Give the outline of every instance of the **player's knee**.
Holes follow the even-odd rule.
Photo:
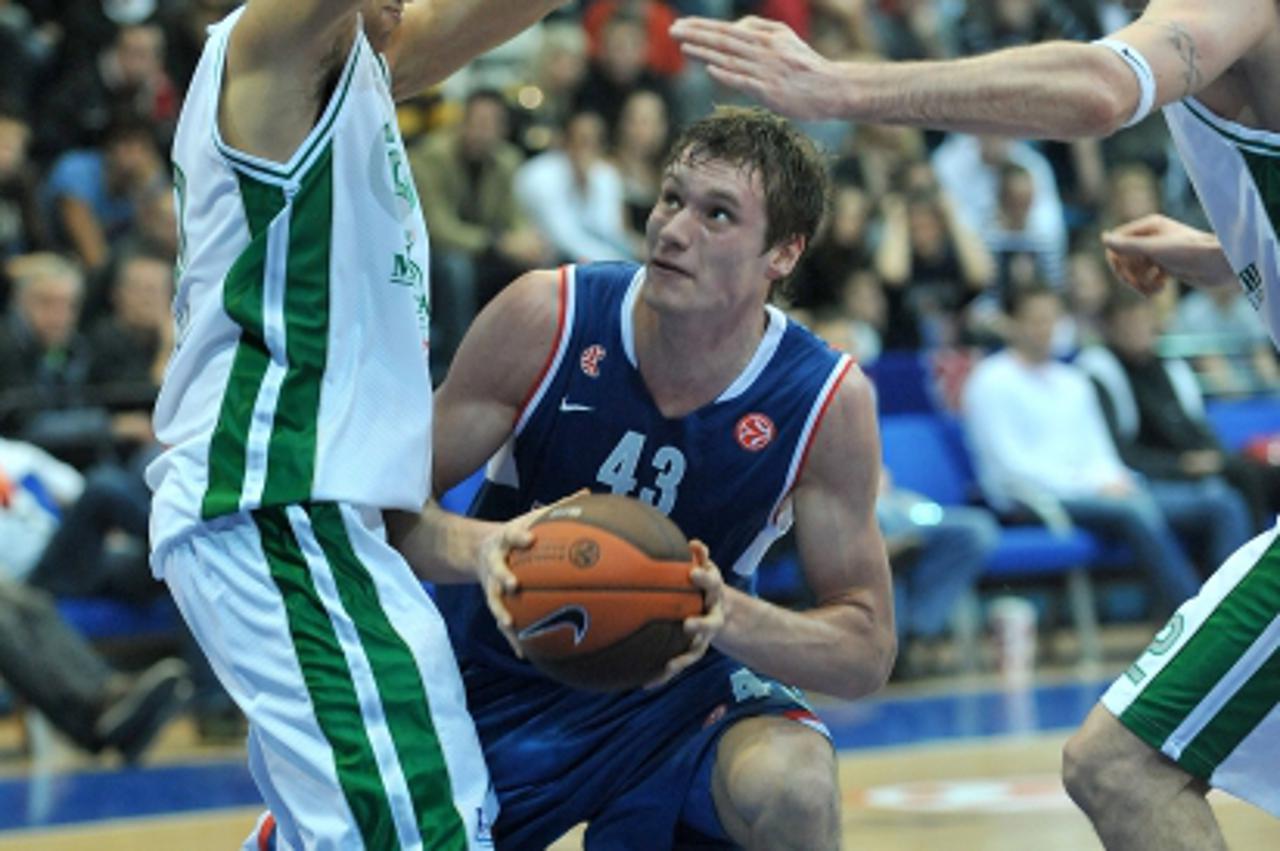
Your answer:
[[[1133,780],[1123,752],[1116,749],[1109,726],[1087,723],[1067,740],[1063,748],[1062,771],[1063,784],[1069,796],[1081,809],[1091,814],[1123,800],[1126,787]]]
[[[749,761],[745,759],[729,777],[729,800],[735,808],[735,816],[743,822],[769,834],[782,832],[795,838],[806,837],[807,848],[828,847],[824,837],[838,836],[839,793],[832,747],[825,737],[806,729],[768,737],[753,744]]]
[[[792,768],[789,777],[785,774],[779,775],[779,783],[775,791],[779,817],[788,828],[814,837],[812,847],[832,847],[822,840],[828,840],[838,831],[839,813],[839,794],[834,768],[829,762],[820,762],[799,771]]]
[[[1093,796],[1091,780],[1095,776],[1091,766],[1091,757],[1090,750],[1082,732],[1078,731],[1068,739],[1063,748],[1061,769],[1063,785],[1070,798],[1080,807],[1086,810],[1090,809],[1089,803]]]

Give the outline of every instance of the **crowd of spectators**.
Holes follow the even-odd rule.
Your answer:
[[[1178,541],[1185,499],[1217,499],[1220,536],[1238,537],[1254,530],[1278,507],[1274,474],[1243,468],[1205,435],[1152,450],[1141,442],[1156,431],[1138,426],[1146,394],[1114,396],[1150,357],[1180,364],[1171,398],[1185,399],[1187,376],[1199,395],[1213,397],[1277,392],[1280,370],[1257,317],[1238,291],[1183,293],[1173,287],[1151,308],[1149,352],[1128,352],[1112,333],[1123,310],[1097,243],[1099,230],[1156,210],[1195,222],[1198,210],[1158,115],[1101,142],[1047,143],[829,122],[805,126],[827,149],[836,186],[827,223],[782,295],[786,309],[865,364],[903,352],[964,365],[945,397],[961,407],[964,375],[998,372],[991,353],[1026,340],[1028,331],[1011,308],[1029,293],[1048,293],[1046,359],[1056,366],[1092,350],[1092,372],[1072,364],[1063,386],[1104,391],[1087,414],[1110,476],[1099,491],[1124,483],[1133,549],[1171,599],[1199,584],[1191,574],[1240,541]],[[56,595],[107,594],[134,601],[148,597],[144,534],[148,498],[139,473],[154,449],[148,414],[174,339],[169,315],[179,234],[167,150],[207,25],[238,5],[233,0],[0,0],[0,439],[35,448],[84,477],[71,488],[42,487],[44,549],[0,565],[0,575]],[[558,263],[643,257],[646,216],[658,197],[663,152],[674,130],[730,96],[682,56],[665,31],[678,14],[758,14],[783,20],[825,52],[874,60],[940,58],[1053,38],[1090,39],[1120,24],[1129,14],[1119,0],[580,0],[401,107],[401,124],[432,241],[433,365],[440,377],[475,312],[521,272]],[[901,618],[935,638],[943,619],[920,581],[921,613]],[[1061,493],[1082,523],[1104,526],[1091,494]],[[19,504],[12,480],[0,455],[0,511]],[[1012,402],[995,401],[965,416],[1001,420]],[[987,521],[966,519],[986,543]]]

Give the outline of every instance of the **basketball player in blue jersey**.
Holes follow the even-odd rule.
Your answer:
[[[784,26],[751,18],[732,23],[690,18],[672,27],[688,55],[707,62],[710,75],[788,113],[1029,137],[1062,138],[1109,135],[1160,106],[1216,236],[1156,215],[1121,226],[1103,237],[1116,274],[1142,292],[1152,293],[1173,277],[1195,286],[1242,286],[1280,346],[1280,98],[1280,14],[1275,0],[1151,0],[1132,24],[1093,44],[1054,42],[946,62],[892,63],[831,62],[820,57]],[[1280,815],[1280,527],[1240,547],[1175,614],[1140,658],[1116,681],[1065,748],[1064,779],[1072,798],[1085,810],[1108,849],[1221,849],[1226,847],[1204,793],[1212,785]]]
[[[383,509],[420,513],[429,493],[431,386],[428,363],[427,237],[396,121],[395,99],[419,92],[560,4],[559,0],[250,0],[212,28],[183,106],[173,150],[180,236],[176,347],[154,412],[157,437],[167,448],[150,468],[152,560],[222,682],[249,719],[249,761],[256,783],[274,814],[277,849],[489,848],[495,801],[444,624],[384,528]],[[416,567],[439,582],[484,578],[527,533],[428,511],[420,519],[432,541]]]
[[[714,612],[685,622],[699,648],[669,667],[666,682],[646,689],[604,694],[576,690],[551,681],[515,655],[475,585],[438,589],[501,806],[494,832],[499,849],[541,849],[583,821],[588,848],[746,847],[760,849],[834,849],[840,845],[839,797],[833,746],[799,689],[855,698],[881,687],[895,655],[889,571],[874,511],[881,452],[869,382],[853,363],[767,304],[772,288],[792,271],[820,221],[826,198],[825,167],[811,145],[782,119],[759,110],[721,110],[692,125],[675,144],[647,230],[648,263],[589,264],[527,274],[505,289],[475,320],[437,396],[434,482],[445,490],[488,461],[486,479],[471,511],[483,517],[503,519],[583,489],[632,495],[667,513],[688,536],[705,542],[715,565],[693,570]],[[753,572],[764,551],[794,522],[802,568],[818,602],[810,611],[787,611],[751,595]]]

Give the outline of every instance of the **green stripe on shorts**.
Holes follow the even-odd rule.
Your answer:
[[[1217,767],[1262,720],[1277,705],[1277,695],[1280,690],[1280,650],[1272,652],[1269,657],[1186,747],[1178,761],[1185,770],[1198,777],[1209,778]]]
[[[1147,743],[1158,750],[1232,668],[1272,622],[1280,608],[1280,538],[1276,538],[1177,653],[1120,715],[1121,722]],[[1181,755],[1185,768],[1206,779],[1220,760],[1230,753],[1229,742],[1238,742],[1257,721],[1257,687],[1267,688],[1273,699],[1280,687],[1273,673],[1270,683],[1266,679],[1275,659],[1266,662],[1224,705]],[[1203,752],[1192,754],[1204,743]]]
[[[290,525],[285,507],[262,509],[253,513],[273,578],[282,595],[289,628],[316,719],[333,752],[338,780],[367,849],[393,849],[399,846],[394,819],[365,726],[351,673],[328,613],[317,592],[306,560]]]
[[[307,506],[317,538],[331,566],[340,597],[357,628],[361,644],[370,663],[388,725],[409,790],[425,849],[467,848],[466,831],[456,811],[444,755],[430,715],[427,692],[411,651],[389,620],[380,603],[372,577],[352,549],[339,508],[334,503],[318,503]]]

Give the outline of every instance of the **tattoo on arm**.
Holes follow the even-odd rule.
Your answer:
[[[1169,22],[1165,27],[1170,42],[1183,61],[1184,65],[1183,77],[1184,87],[1183,97],[1189,96],[1199,89],[1202,79],[1202,74],[1198,66],[1198,52],[1194,41],[1189,32],[1180,24],[1176,22]]]

